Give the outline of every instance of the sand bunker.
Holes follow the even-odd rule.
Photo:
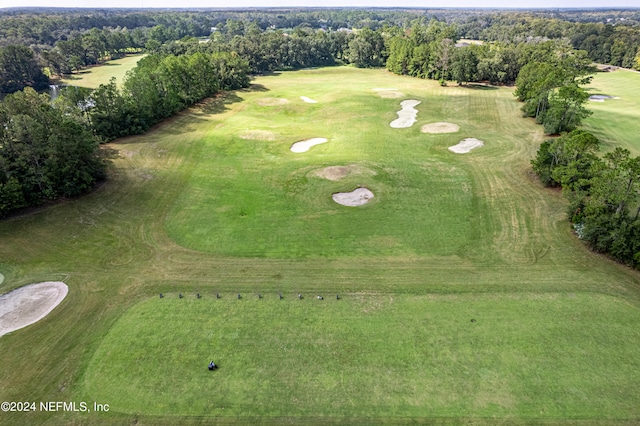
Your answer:
[[[305,140],[294,143],[291,147],[290,150],[295,153],[301,153],[306,152],[312,147],[319,144],[325,143],[329,140],[325,138],[313,138]]]
[[[314,175],[328,180],[335,181],[339,180],[347,176],[352,175],[361,175],[372,176],[376,175],[376,172],[367,168],[354,164],[355,165],[343,166],[330,166],[313,172]]]
[[[274,132],[263,130],[247,130],[239,134],[240,138],[248,140],[256,140],[273,141],[277,138]]]
[[[33,284],[21,287],[10,292],[0,296],[0,336],[22,328],[34,323],[45,317],[49,313],[65,298],[68,292],[68,288],[66,284],[62,282],[42,282],[44,283]]]
[[[345,192],[335,193],[331,196],[336,203],[346,206],[360,206],[366,204],[375,196],[369,189],[362,187],[354,190],[350,192]]]
[[[448,148],[452,152],[460,154],[467,153],[474,149],[481,147],[485,144],[483,141],[473,138],[466,138],[461,141],[456,145],[452,146]]]
[[[306,103],[316,103],[319,101],[315,100],[314,100],[305,96],[301,96],[300,99],[301,99]]]
[[[612,96],[606,95],[597,94],[595,95],[591,95],[589,98],[590,101],[601,102],[603,102],[608,99],[616,99]]]
[[[421,126],[421,132],[426,133],[432,134],[449,133],[459,132],[459,126],[455,124],[451,123],[443,122],[437,122],[435,123],[431,123]]]
[[[411,126],[416,122],[417,112],[418,112],[414,107],[421,103],[421,101],[413,100],[406,100],[401,102],[402,109],[397,112],[398,118],[390,123],[391,128],[407,128]]]
[[[257,100],[258,105],[263,106],[278,106],[286,104],[289,102],[287,99],[281,98],[262,98]]]

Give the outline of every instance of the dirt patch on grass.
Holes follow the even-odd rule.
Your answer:
[[[349,192],[339,192],[332,195],[333,200],[337,203],[346,206],[359,206],[363,205],[367,203],[375,196],[368,188],[361,187]]]
[[[62,282],[45,282],[41,283],[24,286],[4,294],[0,296],[0,336],[22,328],[34,323],[45,317],[49,313],[65,298],[68,292],[68,288],[66,284]]]
[[[474,138],[466,138],[461,141],[456,145],[452,146],[448,148],[452,152],[460,154],[467,153],[474,149],[484,146],[484,142],[478,139]]]
[[[256,101],[258,105],[263,106],[280,106],[288,103],[290,102],[286,99],[282,98],[261,98]]]
[[[373,91],[377,92],[380,97],[385,98],[400,98],[405,96],[406,95],[402,92],[398,91],[398,89],[392,88],[374,88]]]
[[[418,111],[414,107],[421,103],[421,101],[415,100],[406,100],[401,102],[401,110],[397,112],[398,118],[394,120],[390,123],[390,127],[395,128],[407,128],[412,126],[417,120],[417,115]]]
[[[306,152],[312,147],[319,144],[325,143],[329,140],[325,138],[313,138],[305,140],[296,142],[291,146],[290,150],[295,153],[301,153]]]
[[[327,180],[336,181],[348,176],[353,175],[358,175],[375,176],[376,172],[365,167],[355,164],[351,165],[345,166],[330,166],[313,172],[313,175]]]
[[[454,133],[459,131],[459,126],[455,124],[446,122],[438,122],[434,123],[430,123],[422,126],[420,131],[423,133],[435,134],[446,133]]]
[[[248,140],[255,140],[272,141],[276,140],[276,136],[274,132],[263,130],[247,130],[239,134],[240,138]]]

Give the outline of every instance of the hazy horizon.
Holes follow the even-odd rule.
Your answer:
[[[272,8],[287,7],[306,8],[417,8],[422,9],[445,8],[449,9],[458,8],[485,8],[518,9],[623,9],[640,9],[640,0],[615,0],[608,2],[601,0],[521,0],[517,1],[507,0],[437,0],[433,1],[415,0],[382,1],[376,0],[270,0],[266,2],[255,0],[236,0],[231,7],[228,1],[187,0],[178,3],[173,0],[110,0],[106,6],[104,1],[94,0],[62,0],[54,2],[43,0],[0,0],[0,8],[31,8],[35,7],[48,8],[118,9],[159,8],[187,9],[192,8],[222,8],[226,9],[249,8]]]

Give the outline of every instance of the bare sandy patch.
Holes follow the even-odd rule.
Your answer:
[[[289,102],[287,99],[281,98],[262,98],[257,100],[257,104],[261,106],[278,106],[287,104]]]
[[[608,95],[598,94],[593,95],[589,96],[589,100],[595,102],[603,102],[606,100],[615,99],[619,99],[619,97],[616,97]]]
[[[274,141],[276,138],[275,133],[265,130],[247,130],[239,134],[240,138],[248,140],[253,140]]]
[[[448,148],[452,152],[460,154],[467,153],[474,149],[484,146],[484,142],[478,139],[474,138],[466,138],[461,141],[456,145],[452,146]]]
[[[305,140],[296,142],[291,146],[290,150],[295,153],[301,153],[306,152],[312,147],[319,144],[325,143],[329,140],[325,138],[313,138]]]
[[[426,124],[421,127],[421,132],[424,133],[434,134],[447,133],[454,133],[459,131],[459,126],[453,123],[443,122],[432,123]]]
[[[376,172],[365,167],[359,165],[353,164],[354,165],[342,166],[330,166],[313,172],[314,175],[328,180],[335,181],[339,180],[347,176],[352,175],[365,175],[372,176],[376,175]]]
[[[301,99],[306,103],[317,103],[318,101],[305,96],[300,96],[300,100]]]
[[[343,192],[335,193],[331,196],[336,203],[346,206],[359,206],[363,205],[367,203],[375,196],[368,188],[361,187],[349,192]]]
[[[414,107],[421,103],[421,101],[415,100],[406,100],[401,102],[401,110],[397,112],[398,118],[392,121],[389,125],[393,128],[407,128],[413,125],[417,121],[416,117],[418,112]]]
[[[68,288],[66,284],[62,282],[42,282],[44,283],[33,284],[21,287],[0,296],[0,336],[25,327],[38,321],[43,318],[53,310],[66,296],[68,292]]]

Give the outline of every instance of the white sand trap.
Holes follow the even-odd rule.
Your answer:
[[[305,140],[294,143],[291,147],[290,150],[295,153],[301,153],[306,152],[312,147],[316,145],[325,143],[329,140],[325,138],[313,138]]]
[[[430,123],[422,126],[420,131],[423,133],[435,134],[446,133],[453,133],[459,131],[459,126],[455,124],[446,122],[438,122],[434,123]]]
[[[314,100],[305,96],[301,96],[300,99],[301,99],[306,103],[316,103],[319,101],[315,100]]]
[[[0,296],[0,336],[22,328],[34,323],[45,317],[49,313],[65,298],[68,292],[68,288],[66,284],[62,282],[42,282],[44,283],[33,284],[21,287]]]
[[[258,105],[263,106],[278,106],[287,104],[289,102],[287,99],[281,98],[262,98],[257,100]]]
[[[375,195],[368,189],[363,187],[361,187],[349,192],[345,192],[335,193],[331,196],[336,203],[346,206],[360,206],[365,204],[369,202]]]
[[[605,100],[612,99],[618,99],[614,97],[607,95],[595,94],[597,95],[591,95],[589,98],[590,101],[599,102],[604,102]]]
[[[455,153],[462,154],[470,152],[472,150],[483,146],[484,142],[480,140],[473,138],[466,138],[461,141],[456,145],[447,148],[451,151]]]
[[[254,140],[273,141],[277,138],[274,132],[263,130],[247,130],[239,134],[240,138],[248,140]]]
[[[401,102],[402,109],[397,112],[398,118],[390,123],[391,128],[406,128],[410,127],[417,121],[416,117],[418,112],[414,107],[421,103],[421,101],[415,100],[406,100]]]

